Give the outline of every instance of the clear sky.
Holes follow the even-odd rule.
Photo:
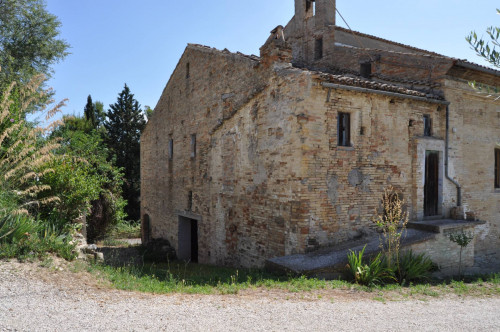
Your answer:
[[[82,114],[88,94],[92,95],[93,100],[103,102],[106,110],[114,102],[126,83],[142,106],[147,105],[154,108],[187,43],[195,43],[247,54],[259,54],[259,48],[265,41],[274,27],[286,24],[294,15],[294,0],[179,0],[46,0],[48,10],[62,21],[61,36],[71,45],[70,54],[65,60],[54,67],[55,72],[49,84],[56,90],[56,100],[69,99],[64,114]],[[487,65],[471,51],[464,37],[473,29],[480,35],[484,35],[485,28],[492,25],[500,26],[500,16],[496,14],[496,8],[500,7],[498,0],[415,0],[411,1],[393,0],[337,0],[337,7],[352,29],[457,58],[466,59],[480,64]],[[346,26],[337,14],[337,25]]]

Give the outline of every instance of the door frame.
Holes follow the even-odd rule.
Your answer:
[[[415,157],[412,158],[413,170],[413,180],[412,182],[414,199],[412,202],[412,219],[416,220],[433,219],[444,217],[444,210],[443,206],[444,198],[444,154],[445,144],[444,140],[428,137],[420,137],[415,140]],[[438,184],[437,215],[433,216],[425,216],[424,203],[425,197],[425,189],[426,151],[434,151],[438,152]]]
[[[191,213],[178,213],[177,246],[177,258],[181,260],[193,262],[198,262],[199,258],[200,236],[200,226],[202,217]],[[193,230],[196,234],[196,243],[193,243]],[[193,253],[193,249],[197,251]]]

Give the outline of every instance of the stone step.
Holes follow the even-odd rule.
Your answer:
[[[407,227],[410,228],[415,229],[437,233],[441,233],[445,230],[459,228],[466,226],[473,226],[483,224],[486,222],[482,221],[470,221],[464,220],[442,219],[436,219],[432,220],[428,220],[409,222]]]
[[[362,242],[359,241],[350,243],[345,243],[340,246],[332,248],[326,248],[316,252],[278,257],[267,260],[265,266],[267,270],[284,274],[303,275],[325,279],[337,279],[345,273],[348,261],[347,256],[350,250],[358,252],[366,245],[365,254],[367,256],[374,255],[380,251],[380,241],[378,237],[374,237]],[[417,229],[407,229],[402,236],[402,247],[425,241],[435,238],[436,233]]]

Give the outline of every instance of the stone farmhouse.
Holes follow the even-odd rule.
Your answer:
[[[167,239],[180,258],[209,264],[258,267],[277,257],[305,254],[323,248],[340,248],[378,238],[372,220],[385,187],[393,185],[406,201],[413,227],[434,234],[412,244],[414,250],[427,252],[443,267],[451,267],[459,248],[447,239],[447,233],[458,230],[474,231],[475,239],[465,252],[465,264],[470,269],[500,264],[500,102],[469,87],[470,80],[494,87],[500,86],[500,72],[487,67],[335,26],[335,0],[295,0],[295,15],[285,27],[278,26],[261,48],[259,57],[189,44],[167,84],[141,139],[141,205],[143,242],[159,239]]]

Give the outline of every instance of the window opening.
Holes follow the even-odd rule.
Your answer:
[[[338,117],[338,146],[350,146],[350,115],[349,113],[345,113],[339,112]]]
[[[193,193],[194,192],[190,191],[188,193],[188,204],[187,209],[188,211],[192,211],[193,199]]]
[[[323,56],[323,39],[321,38],[319,38],[315,40],[315,60],[318,60],[322,58]]]
[[[173,140],[172,137],[169,141],[168,150],[168,156],[169,160],[173,160]]]
[[[432,134],[432,123],[430,115],[424,115],[424,136],[431,136]]]
[[[361,63],[360,66],[360,75],[365,78],[370,78],[371,76],[371,70],[372,72],[371,63],[369,62],[365,63]]]
[[[315,4],[315,0],[306,0],[306,17],[308,17],[315,16],[316,10]]]
[[[196,156],[196,134],[192,134],[191,137],[191,158],[195,158]]]
[[[186,65],[186,79],[190,78],[190,64],[189,61]]]
[[[500,149],[495,149],[495,188],[500,188]]]

